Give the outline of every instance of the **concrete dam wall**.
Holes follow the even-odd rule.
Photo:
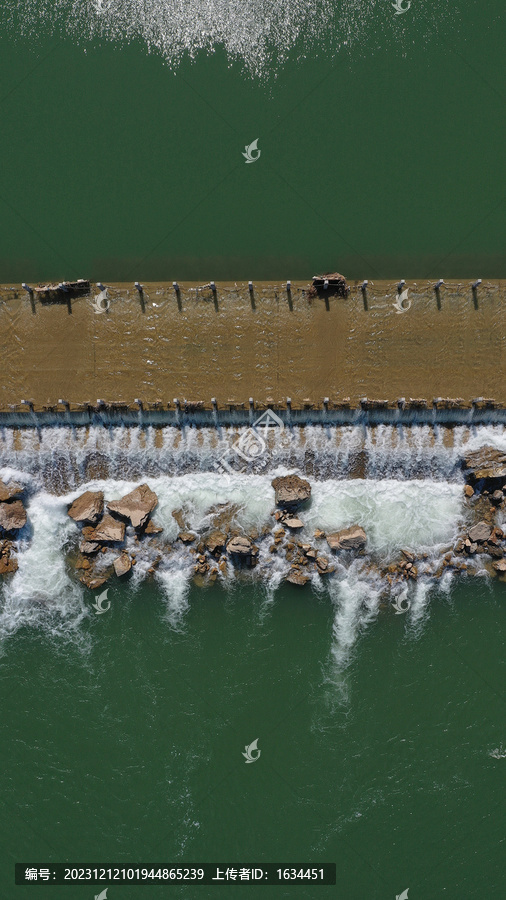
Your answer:
[[[224,283],[203,285],[170,283],[91,285],[89,292],[74,297],[60,292],[50,296],[8,285],[0,288],[0,424],[16,427],[59,424],[233,425],[248,424],[270,409],[286,424],[481,424],[506,422],[506,341],[504,330],[506,283],[484,280],[478,284],[453,281],[440,284],[425,281],[353,283],[346,297],[323,290],[312,296],[308,283]]]

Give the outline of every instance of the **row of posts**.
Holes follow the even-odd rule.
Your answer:
[[[433,286],[434,291],[438,292],[445,283],[443,279],[439,279]],[[471,283],[471,289],[475,292],[482,283],[482,279],[480,278]],[[24,281],[22,284],[23,289],[31,295],[34,293],[34,288],[29,285]],[[144,287],[140,282],[136,281],[133,285],[141,296],[144,291]],[[215,281],[211,281],[206,287],[208,286],[213,294],[217,295],[217,290]],[[369,284],[368,280],[364,280],[359,288],[365,295]],[[397,286],[398,293],[401,293],[406,283],[405,279],[401,279]],[[174,281],[172,285],[176,295],[180,295],[180,287],[178,282]],[[285,284],[287,294],[290,294],[292,285],[290,279]],[[251,280],[248,283],[248,289],[251,295],[254,291],[254,286]],[[329,280],[325,279],[323,285],[323,291],[329,290]],[[102,282],[98,282],[97,286],[101,291],[105,291],[106,287]],[[63,283],[60,283],[56,288],[63,289]]]
[[[205,407],[203,401],[191,402],[175,398],[173,402],[175,411],[188,413],[204,411]],[[437,398],[432,399],[433,409],[444,408],[464,409],[468,408],[463,399]],[[424,399],[410,399],[400,398],[396,401],[396,405],[399,410],[410,409],[425,409],[429,407],[429,403]],[[389,409],[389,402],[361,398],[359,403],[362,410]],[[498,408],[499,404],[493,399],[478,397],[471,400],[471,408]],[[98,411],[110,409],[129,409],[129,403],[108,403],[102,399],[97,399],[95,409]],[[352,407],[348,400],[333,402],[333,409],[351,409]],[[21,400],[20,404],[26,407],[30,412],[35,413],[35,406],[32,400]],[[233,409],[244,408],[244,404],[231,401],[223,406]],[[268,402],[260,408],[272,409],[282,409],[281,404]],[[58,405],[63,406],[66,411],[70,413],[70,401],[59,398]],[[330,397],[323,397],[323,410],[328,413],[330,406]],[[303,409],[315,409],[319,407],[308,400],[303,402]],[[133,401],[138,407],[139,411],[143,412],[145,408],[144,403],[141,399],[137,398]],[[211,401],[213,413],[218,411],[218,402],[214,396]],[[292,407],[292,398],[286,397],[286,410],[291,413]],[[250,396],[249,401],[250,412],[255,412],[255,400]],[[154,409],[159,409],[161,404],[150,404]]]

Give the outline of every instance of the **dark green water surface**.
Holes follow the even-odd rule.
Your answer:
[[[218,42],[215,54],[198,53],[192,62],[185,53],[175,71],[138,36],[111,39],[63,24],[52,4],[40,1],[39,18],[22,12],[35,1],[7,2],[0,14],[0,282],[81,276],[105,280],[164,279],[307,278],[316,270],[336,267],[351,278],[406,277],[505,277],[505,141],[504,12],[502,0],[460,0],[452,4],[413,0],[407,13],[396,16],[390,2],[335,2],[336,11],[344,10],[348,30],[314,35],[312,52],[301,59],[296,45],[283,63],[264,66],[262,77],[249,74],[240,55],[232,61]],[[255,164],[246,164],[241,151],[257,137],[262,155]],[[85,27],[87,3],[74,4]]]
[[[49,640],[43,632],[18,632],[6,645],[1,665],[2,718],[1,827],[2,856],[0,867],[2,897],[89,898],[100,890],[92,887],[13,887],[15,861],[171,863],[225,862],[233,866],[265,862],[337,862],[337,886],[258,887],[261,896],[392,900],[408,887],[410,900],[502,897],[506,891],[504,863],[506,759],[489,754],[505,753],[505,599],[501,584],[494,591],[477,582],[456,587],[451,597],[434,596],[418,628],[386,608],[358,638],[346,668],[335,668],[331,601],[285,586],[269,606],[254,588],[243,587],[228,595],[218,588],[191,592],[182,628],[175,632],[164,619],[164,604],[153,588],[144,587],[133,597],[127,590],[114,589],[110,613],[88,619],[70,644]],[[110,900],[146,896],[210,897],[248,894],[248,887],[127,887],[109,887]],[[247,766],[240,752],[257,737],[261,757]]]

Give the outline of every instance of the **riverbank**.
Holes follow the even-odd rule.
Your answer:
[[[435,290],[434,283],[407,281],[399,292],[397,282],[369,282],[364,292],[356,281],[347,296],[308,296],[309,282],[277,283],[230,283],[217,283],[215,292],[208,285],[155,283],[145,284],[141,293],[131,284],[106,285],[106,293],[93,286],[90,295],[46,303],[20,288],[0,288],[0,348],[3,364],[0,405],[4,425],[117,423],[178,424],[184,416],[194,424],[242,424],[267,407],[280,411],[285,422],[357,422],[434,422],[502,421],[500,407],[506,405],[506,350],[502,325],[506,296],[506,282],[484,280],[474,291],[470,283],[450,281]]]

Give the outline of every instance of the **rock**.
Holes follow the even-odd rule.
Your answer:
[[[487,541],[491,535],[492,531],[492,527],[484,521],[480,521],[468,530],[468,535],[469,539],[472,543],[483,542]]]
[[[102,491],[86,491],[72,503],[68,511],[68,515],[76,522],[87,522],[96,525],[100,519],[103,513],[104,503],[104,495]]]
[[[11,574],[18,570],[18,562],[12,554],[12,541],[0,541],[0,575]]]
[[[125,523],[119,521],[111,516],[106,514],[93,530],[86,529],[86,540],[93,542],[123,542],[125,535]]]
[[[87,571],[81,576],[80,581],[87,587],[92,590],[96,590],[106,583],[111,573],[106,573],[99,575],[94,574],[92,571]]]
[[[275,490],[275,502],[277,506],[288,508],[292,508],[309,499],[311,495],[311,487],[309,482],[295,474],[285,476],[280,476],[274,479],[271,483]]]
[[[27,515],[23,503],[19,500],[12,500],[14,501],[0,503],[0,529],[7,531],[13,531],[23,528],[27,521]]]
[[[130,571],[132,566],[132,562],[128,554],[122,554],[115,559],[113,563],[115,572],[118,577],[122,577]]]
[[[107,506],[109,512],[126,519],[130,521],[135,528],[141,528],[145,526],[158,501],[157,495],[151,490],[147,484],[142,484],[119,500],[108,503]]]
[[[497,505],[501,504],[504,498],[504,496],[502,490],[498,490],[494,491],[491,497],[491,501],[496,505]]]
[[[290,529],[294,530],[299,529],[304,527],[304,523],[297,517],[288,517],[284,519],[284,524]]]
[[[405,559],[406,560],[411,563],[414,563],[415,559],[415,554],[414,554],[410,551],[402,548],[401,552]]]
[[[322,556],[318,556],[316,560],[316,566],[320,574],[327,573],[329,565],[328,557]]]
[[[79,549],[82,554],[86,554],[91,555],[97,552],[100,548],[100,544],[97,542],[88,541],[84,540],[79,544]]]
[[[258,549],[255,547],[250,539],[244,535],[240,535],[232,538],[228,543],[226,547],[228,554],[244,557],[249,557],[257,555]]]
[[[304,585],[310,580],[310,576],[305,572],[301,571],[295,567],[292,567],[289,572],[285,579],[288,582],[295,585]]]
[[[485,482],[497,479],[504,479],[506,476],[506,453],[490,446],[485,446],[476,451],[468,453],[464,459],[464,465],[467,471],[468,476],[475,482],[484,480]]]
[[[227,541],[227,537],[225,533],[216,529],[205,538],[205,545],[210,554],[214,555],[222,553],[226,546]]]
[[[365,547],[367,538],[364,529],[357,525],[353,525],[348,528],[331,534],[327,534],[327,541],[331,550],[359,550]]]
[[[76,570],[88,570],[91,568],[91,564],[90,560],[82,557],[81,557],[76,560],[75,566]]]
[[[506,573],[506,559],[503,559],[499,561],[494,563],[493,564],[493,568],[497,571],[501,573]]]
[[[457,553],[461,553],[464,551],[465,547],[465,543],[463,539],[459,538],[456,543],[454,548],[454,552]]]
[[[472,486],[467,484],[464,488],[464,493],[467,498],[471,498],[474,494],[474,490]]]
[[[218,564],[218,568],[220,573],[224,578],[225,576],[226,578],[228,569],[227,568],[227,561],[225,557],[223,557],[219,560]]]
[[[317,528],[314,532],[314,538],[317,540],[324,539],[326,535],[325,536],[325,532]]]
[[[10,482],[7,484],[0,480],[0,502],[7,502],[11,500],[20,496],[24,492],[24,488],[22,485],[12,482]]]
[[[311,548],[309,550],[305,551],[305,555],[310,559],[316,559],[318,555],[317,549]]]
[[[180,540],[184,543],[187,544],[194,542],[196,539],[196,535],[190,532],[189,532],[184,531],[179,533],[178,538]]]
[[[144,529],[144,535],[150,535],[159,534],[163,532],[163,528],[153,523],[151,519],[149,519]]]
[[[177,509],[172,512],[172,516],[176,521],[181,531],[185,531],[188,530],[188,524],[186,520],[186,514],[185,510],[181,509]]]

